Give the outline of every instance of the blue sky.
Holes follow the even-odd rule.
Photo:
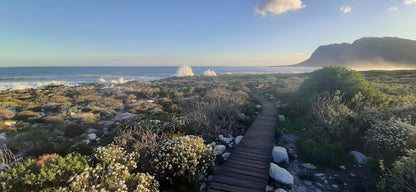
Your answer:
[[[351,42],[364,36],[392,36],[416,40],[416,0],[250,0],[135,0],[122,0],[0,0],[0,66],[84,66],[157,65],[161,66],[180,65],[205,66],[236,65],[267,66],[293,64],[304,60],[320,45],[334,43]]]

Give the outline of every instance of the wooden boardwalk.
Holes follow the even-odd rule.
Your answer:
[[[265,191],[269,176],[269,170],[273,146],[274,146],[275,130],[277,118],[277,110],[274,104],[262,98],[256,97],[262,102],[263,106],[262,112],[258,116],[248,130],[239,144],[237,145],[225,164],[214,172],[214,177],[208,186],[208,192],[263,192]]]

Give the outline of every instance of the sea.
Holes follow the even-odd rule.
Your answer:
[[[42,88],[49,85],[58,85],[62,84],[70,86],[73,86],[92,83],[98,83],[102,84],[107,83],[122,83],[130,81],[153,81],[175,76],[179,74],[189,73],[191,69],[194,75],[213,74],[213,71],[216,75],[237,74],[253,74],[276,73],[300,73],[314,71],[317,68],[305,67],[183,67],[155,67],[149,66],[147,67],[0,67],[0,90],[35,88]]]

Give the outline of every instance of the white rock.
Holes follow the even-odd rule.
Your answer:
[[[270,165],[269,176],[275,180],[276,181],[282,184],[288,185],[292,185],[294,181],[294,179],[292,175],[285,169],[280,167],[277,165],[273,163],[270,163]]]
[[[368,158],[363,154],[357,151],[352,151],[348,154],[352,155],[357,163],[363,165],[367,164]]]
[[[240,140],[244,137],[240,135],[236,137],[235,140],[235,144],[237,144],[237,145],[242,141]]]
[[[158,124],[162,122],[159,120],[152,120],[148,121],[151,123]]]
[[[206,185],[205,183],[202,183],[200,187],[200,191],[203,191],[205,189]]]
[[[335,185],[331,185],[332,187],[336,189],[339,188],[338,186],[334,184]]]
[[[301,166],[307,169],[313,169],[311,170],[316,169],[316,166],[312,165],[314,164],[306,163],[302,163]]]
[[[285,121],[285,117],[283,115],[279,115],[278,118],[280,122],[284,122]]]
[[[317,176],[315,177],[321,177],[325,175],[322,173],[317,173],[313,175]]]
[[[2,163],[0,163],[0,171],[1,171],[5,170],[6,166]]]
[[[88,144],[90,143],[90,140],[88,139],[86,139],[82,141],[85,143]]]
[[[262,107],[262,105],[256,105],[257,110],[258,109],[261,109]]]
[[[115,120],[123,120],[132,118],[138,116],[135,114],[129,113],[125,112],[127,113],[118,114],[115,118]]]
[[[222,158],[225,160],[227,160],[231,154],[232,153],[226,152],[222,154]]]
[[[90,128],[85,132],[90,133],[94,133],[98,130],[91,128]]]
[[[87,135],[89,141],[90,140],[96,140],[97,137],[95,133],[91,133]]]
[[[220,140],[228,144],[230,144],[230,142],[234,139],[231,137],[228,138],[223,136],[224,135],[219,135]]]
[[[273,192],[287,192],[287,191],[281,188],[277,189]]]
[[[340,169],[346,170],[346,166],[344,165],[339,166]]]
[[[214,147],[214,153],[217,155],[221,155],[225,152],[226,148],[226,146],[224,145],[218,145]]]
[[[7,133],[4,132],[0,133],[0,140],[6,140],[6,134]]]
[[[211,146],[215,146],[216,144],[216,142],[214,142],[210,143]]]
[[[277,146],[276,145],[273,149],[272,154],[273,162],[277,163],[281,163],[284,162],[289,163],[289,159],[288,157],[287,150],[285,148]]]

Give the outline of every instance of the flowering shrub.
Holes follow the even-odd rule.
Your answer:
[[[416,171],[415,173],[416,167],[416,150],[408,150],[407,155],[402,157],[394,163],[391,171],[385,170],[384,169],[383,165],[381,166],[384,172],[383,178],[381,180],[378,186],[381,191],[400,192],[407,191],[416,191]]]
[[[131,153],[127,153],[124,149],[115,145],[111,144],[105,147],[98,147],[93,155],[96,166],[87,168],[80,174],[73,175],[69,180],[72,183],[66,188],[62,188],[63,191],[140,191],[149,192],[158,191],[159,184],[154,178],[154,177],[146,173],[135,173],[133,172],[137,167],[136,161],[138,160],[138,156],[136,152]]]
[[[87,161],[85,157],[78,154],[69,154],[64,157],[59,156],[55,154],[56,155],[48,155],[40,157],[39,160],[33,159],[28,159],[14,168],[8,170],[0,175],[1,187],[3,191],[35,191],[46,190],[46,191],[65,186],[68,184],[68,179],[74,174],[78,174],[88,167]]]
[[[391,118],[386,121],[378,121],[371,125],[370,129],[368,129],[364,138],[366,139],[367,145],[371,150],[377,154],[380,154],[384,156],[383,158],[400,155],[402,153],[408,148],[415,147],[414,143],[414,139],[416,135],[416,126],[410,125],[407,121],[403,121],[400,119]]]
[[[202,138],[195,136],[182,136],[168,141],[160,145],[155,153],[154,166],[155,175],[156,175],[162,184],[170,185],[182,183],[183,184],[196,182],[199,177],[207,172],[208,168],[214,163],[214,156],[212,148],[210,145],[205,145]]]

